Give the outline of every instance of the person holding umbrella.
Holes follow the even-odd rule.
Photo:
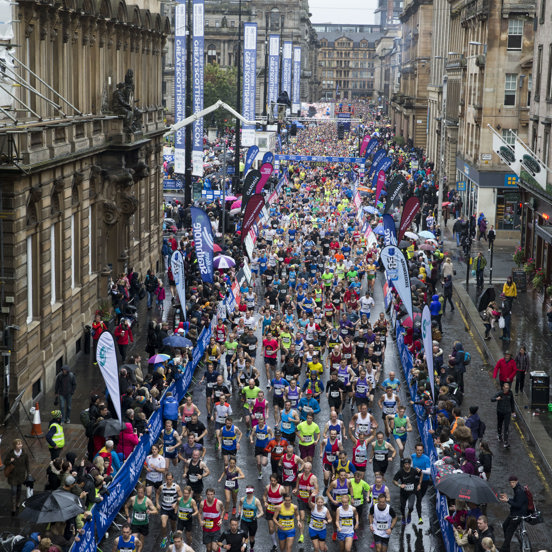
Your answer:
[[[23,449],[23,441],[20,439],[15,439],[12,444],[12,447],[4,456],[3,462],[5,466],[4,474],[11,489],[11,498],[12,508],[11,513],[12,517],[16,515],[21,497],[22,484],[24,483],[29,473],[29,458],[27,454]]]

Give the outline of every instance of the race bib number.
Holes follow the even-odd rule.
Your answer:
[[[379,453],[375,453],[375,460],[380,462],[385,460],[386,456],[384,453],[383,453],[377,452]]]
[[[406,484],[404,488],[405,491],[413,491],[414,489],[414,484],[412,483],[410,484]]]
[[[340,519],[340,522],[343,527],[351,527],[353,524],[353,519],[349,517],[348,518],[344,518]]]
[[[313,436],[311,435],[305,435],[302,437],[302,441],[305,443],[311,443],[313,440]]]
[[[134,519],[137,521],[144,521],[146,520],[146,516],[147,514],[143,512],[135,512],[134,515]]]
[[[340,395],[339,391],[331,391],[330,395],[331,395],[332,398],[338,398]]]
[[[324,529],[324,521],[312,518],[311,519],[311,527],[316,530],[320,530]]]
[[[208,529],[212,529],[214,526],[214,521],[210,519],[206,519],[204,523],[204,528]]]
[[[388,523],[386,522],[378,522],[376,525],[376,529],[382,531],[386,531],[388,528]]]
[[[291,429],[292,425],[290,422],[282,422],[282,428],[287,430]]]
[[[357,507],[361,505],[362,503],[362,499],[358,498],[354,498],[356,499],[353,499],[353,506]]]
[[[236,486],[236,481],[234,480],[227,480],[225,484],[226,488],[235,488]]]

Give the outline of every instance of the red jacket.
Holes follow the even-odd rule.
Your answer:
[[[515,377],[517,370],[517,366],[515,360],[511,359],[507,362],[504,357],[502,358],[496,363],[493,374],[493,378],[497,378],[498,375],[500,381],[512,382]]]
[[[114,334],[117,340],[117,343],[121,345],[127,345],[131,342],[133,342],[133,337],[132,332],[130,326],[124,328],[120,324],[115,330]]]

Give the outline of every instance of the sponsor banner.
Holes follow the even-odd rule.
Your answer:
[[[396,173],[391,179],[387,187],[387,193],[385,211],[386,212],[390,211],[393,206],[396,202],[402,192],[408,184],[404,176]]]
[[[293,47],[292,42],[286,40],[283,44],[282,69],[282,81],[281,90],[287,92],[289,97],[291,98],[292,86],[292,59]]]
[[[175,11],[175,41],[174,45],[175,51],[175,124],[185,119],[186,77],[186,5],[185,0],[181,0],[176,4]],[[185,127],[176,131],[175,138],[174,171],[178,174],[185,174]]]
[[[262,159],[262,165],[266,164],[264,163],[268,163],[272,164],[274,159],[274,156],[272,152],[268,151],[264,154],[264,155]]]
[[[279,93],[279,78],[280,36],[276,34],[270,34],[268,48],[269,48],[268,65],[268,77],[267,100],[268,104],[267,111],[269,110],[272,103],[276,103]]]
[[[384,228],[384,245],[387,246],[389,245],[396,246],[397,242],[396,229],[394,220],[391,215],[386,214],[382,217]]]
[[[361,157],[364,157],[367,147],[371,139],[371,137],[368,133],[368,135],[365,135],[361,144],[361,145],[359,153]]]
[[[359,210],[361,206],[362,202],[360,196],[360,195],[357,190],[353,198],[353,202],[357,210]]]
[[[383,170],[385,174],[391,166],[392,164],[392,159],[389,157],[384,157],[384,158],[380,160],[375,169],[371,174],[372,178],[374,178],[373,187],[375,187],[377,182],[377,175],[381,169],[382,170]]]
[[[377,204],[380,195],[382,190],[384,189],[386,180],[386,176],[385,171],[381,170],[379,170],[377,174],[376,191],[375,200],[375,204]]]
[[[423,308],[421,328],[422,330],[423,345],[428,369],[428,378],[430,382],[432,394],[432,397],[435,401],[435,384],[434,379],[433,356],[433,342],[430,311],[427,305]]]
[[[112,401],[115,408],[118,420],[122,422],[118,369],[114,340],[112,335],[108,332],[102,332],[98,340],[96,357],[97,363],[100,369],[110,396],[112,397]]]
[[[193,0],[193,19],[192,58],[192,78],[193,100],[193,114],[203,110],[204,104],[204,0]],[[204,136],[203,123],[203,116],[193,123],[192,138],[193,142],[192,161],[192,174],[195,176],[203,176],[203,140]]]
[[[73,545],[71,549],[70,548],[71,552],[96,552],[98,548],[97,549],[97,544],[95,537],[95,527],[94,518],[83,526],[83,533],[79,535],[79,541],[75,540]]]
[[[547,187],[546,185],[547,179],[547,168],[542,162],[539,157],[535,154],[518,138],[515,139],[515,153],[516,161],[521,164],[520,171],[520,177],[528,181],[534,185],[539,186],[546,191]]]
[[[194,240],[195,250],[202,281],[206,282],[213,283],[213,248],[214,242],[211,222],[206,212],[200,208],[194,207],[190,208],[192,219],[192,228]]]
[[[365,155],[365,159],[374,152],[378,145],[378,143],[377,139],[371,139],[366,148]]]
[[[377,239],[375,235],[369,222],[367,221],[366,220],[362,228],[362,232],[365,237],[367,241],[367,248],[370,249],[373,245],[377,245]]]
[[[292,113],[299,113],[301,105],[300,100],[300,90],[301,68],[301,47],[296,45],[293,49],[293,72],[292,93],[291,97],[292,107]]]
[[[173,252],[171,259],[171,268],[182,310],[184,320],[186,320],[186,305],[185,284],[184,261],[184,257],[180,249]]]
[[[255,192],[258,183],[261,179],[262,175],[259,170],[253,169],[248,172],[244,180],[243,192],[242,201],[242,211],[244,210],[249,199]]]
[[[242,230],[241,239],[242,237],[242,243],[254,224],[255,223],[265,204],[264,197],[260,194],[254,194],[249,200],[246,207],[243,219]]]
[[[380,256],[385,268],[387,278],[396,290],[400,297],[409,315],[414,319],[413,313],[410,280],[407,262],[402,252],[396,246],[386,246],[381,251]]]
[[[260,194],[262,191],[265,185],[268,181],[273,171],[273,165],[268,162],[262,165],[260,169],[261,174],[261,178],[257,184],[255,190],[255,194]]]
[[[250,121],[254,121],[256,112],[256,72],[257,50],[257,24],[246,22],[244,25],[243,77],[243,86],[242,113],[245,118]],[[242,124],[242,131],[241,142],[243,146],[249,146],[253,147],[255,143],[255,125],[250,125]],[[246,167],[244,172],[246,173],[253,161],[248,166],[246,161]]]
[[[374,155],[372,161],[372,163],[368,172],[368,179],[372,179],[373,175],[376,171],[381,160],[385,157],[386,153],[387,152],[383,149],[379,149]]]
[[[415,197],[410,197],[405,204],[403,208],[397,239],[400,242],[405,233],[410,226],[420,208],[420,202],[419,198]]]
[[[387,281],[386,281],[383,287],[384,303],[385,310],[387,311],[392,301],[392,292],[391,290],[392,288]]]
[[[235,278],[231,286],[231,291],[235,302],[237,306],[239,306],[241,302],[241,298],[240,287],[239,283]]]
[[[268,200],[268,204],[270,205],[275,202],[278,198],[278,193],[279,192],[275,191],[269,196]]]
[[[246,159],[244,167],[244,174],[247,174],[259,152],[259,150],[258,146],[254,145],[253,145],[249,147],[249,148],[246,155]]]
[[[342,157],[320,156],[287,155],[276,154],[275,161],[295,161],[335,163],[341,163],[364,164],[365,159],[360,157]]]
[[[166,191],[182,191],[183,187],[183,181],[179,179],[163,179],[163,190]]]

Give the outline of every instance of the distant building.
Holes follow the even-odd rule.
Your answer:
[[[320,84],[319,100],[346,100],[361,99],[372,100],[374,88],[375,62],[375,48],[376,42],[382,35],[377,25],[336,25],[324,24],[315,26],[316,29],[323,27],[326,31],[317,31],[319,46],[317,50],[317,66]]]
[[[400,24],[400,15],[403,9],[404,4],[404,0],[378,0],[378,6],[375,11],[376,17],[376,21],[382,30],[384,30],[390,27]]]

